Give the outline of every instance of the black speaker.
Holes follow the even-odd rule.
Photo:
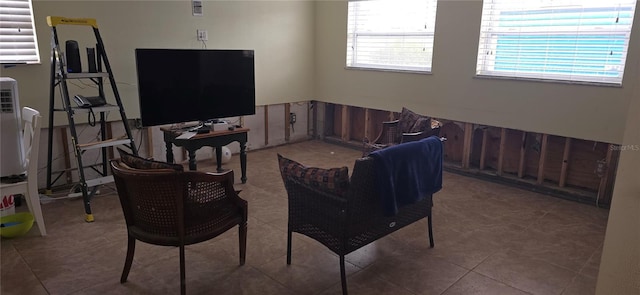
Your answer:
[[[96,61],[95,48],[86,48],[87,52],[88,64],[88,70],[90,73],[94,73],[98,72],[97,70]]]
[[[82,72],[82,69],[78,44],[76,40],[66,40],[66,49],[67,71],[69,73],[78,73]]]

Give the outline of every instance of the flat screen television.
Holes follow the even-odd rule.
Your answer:
[[[143,126],[152,126],[197,121],[204,121],[230,117],[255,114],[255,95],[254,50],[161,49],[135,49],[141,119]]]

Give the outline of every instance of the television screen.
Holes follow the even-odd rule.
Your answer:
[[[143,49],[142,49],[135,49],[138,82],[139,98],[142,126],[151,126],[194,121],[202,121],[230,117],[255,114],[255,96],[254,51],[250,50]]]

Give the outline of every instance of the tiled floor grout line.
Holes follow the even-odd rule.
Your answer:
[[[18,248],[16,248],[11,242],[11,245],[18,254],[23,263],[29,268],[29,270],[32,274],[37,280],[43,288],[47,293],[47,294],[51,294],[51,293],[48,289],[44,283],[38,275],[32,271],[32,268],[30,264],[24,259],[23,255]]]

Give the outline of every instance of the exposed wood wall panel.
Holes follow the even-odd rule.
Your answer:
[[[498,160],[499,156],[500,148],[501,128],[493,127],[487,127],[487,136],[485,156],[485,163],[486,167],[484,168],[489,168],[496,171],[498,170]]]
[[[540,148],[540,157],[538,167],[538,174],[536,178],[538,184],[542,184],[544,181],[545,166],[547,161],[547,156],[548,135],[543,133]]]
[[[560,177],[559,184],[560,187],[564,187],[566,184],[567,169],[568,169],[569,160],[571,145],[571,138],[565,138],[565,144],[563,154],[562,165]]]
[[[471,123],[465,123],[464,128],[463,150],[462,161],[462,167],[466,169],[468,169],[469,168],[471,152],[471,147],[473,132],[474,125]]]
[[[333,129],[333,133],[332,135],[339,137],[341,137],[342,133],[342,109],[346,106],[340,105],[336,105],[334,109],[333,110],[334,122]]]
[[[341,124],[342,124],[340,132],[342,141],[349,141],[351,137],[350,135],[351,127],[351,121],[349,120],[351,116],[351,111],[352,107],[343,105],[342,108],[342,117]]]
[[[441,130],[440,135],[447,138],[447,140],[444,145],[444,160],[460,165],[462,164],[463,150],[464,134],[464,130],[454,123],[452,122],[448,122],[443,125]]]
[[[525,144],[525,161],[524,178],[530,178],[537,179],[538,173],[539,164],[542,141],[542,135],[534,133],[527,133]]]
[[[544,177],[546,181],[549,181],[555,184],[559,183],[562,165],[562,161],[564,153],[564,149],[565,139],[562,137],[548,135],[548,139]]]
[[[574,195],[576,200],[587,201],[591,199],[595,201],[598,194],[600,204],[608,205],[612,193],[619,152],[607,144],[543,134],[533,133],[490,126],[479,127],[471,123],[459,122],[442,119],[436,119],[443,123],[440,135],[448,138],[444,146],[444,160],[454,169],[468,172],[481,171],[487,172],[494,171],[496,177],[517,176],[507,178],[518,183],[521,177],[525,188],[531,188],[532,179],[547,190],[551,189],[559,192],[560,197],[568,193]],[[366,136],[373,140],[378,136],[382,128],[382,122],[395,119],[399,114],[395,112],[327,104],[325,115],[326,125],[325,134],[353,144]],[[502,174],[497,170],[501,161]],[[599,160],[602,167],[598,173]],[[470,167],[464,167],[467,162]]]
[[[289,141],[290,139],[291,128],[290,119],[290,113],[291,107],[290,103],[285,103],[284,106],[284,116],[285,134],[285,141]],[[269,129],[264,129],[267,130]]]
[[[336,135],[335,130],[335,125],[337,124],[338,120],[341,120],[341,117],[336,118],[335,113],[335,109],[339,107],[334,104],[329,103],[325,103],[324,106],[325,106],[324,115],[325,117],[323,122],[324,124],[324,128],[323,132],[325,136],[334,136]]]
[[[502,127],[500,134],[500,141],[498,155],[498,163],[496,169],[496,174],[500,176],[502,175],[503,171],[504,158],[506,139],[507,139],[507,135],[506,133],[507,129],[503,128]]]
[[[485,133],[484,131],[484,127],[478,127],[473,131],[471,151],[470,164],[472,167],[476,167],[481,168],[481,163],[483,147],[482,148],[483,138]]]
[[[520,161],[521,143],[522,133],[524,132],[518,130],[506,129],[505,134],[506,135],[504,147],[503,163],[502,167],[503,173],[507,173],[517,175]]]
[[[370,109],[365,109],[364,124],[364,137],[370,141],[375,138],[373,137],[375,136],[372,131],[373,125],[373,121],[371,120],[372,112]]]
[[[596,143],[592,141],[580,140],[576,139],[572,141],[572,147],[571,154],[569,158],[569,165],[567,173],[567,185],[576,187],[585,188],[597,191],[599,188],[600,178],[597,173],[598,167],[598,161],[606,159],[608,144],[602,143]]]
[[[520,143],[519,144],[520,153],[519,158],[518,170],[517,174],[519,178],[523,178],[524,176],[525,167],[526,161],[526,149],[527,151],[526,144],[527,132],[522,132],[521,139]]]
[[[358,107],[351,107],[351,113],[349,121],[350,121],[350,139],[356,141],[362,141],[365,136],[366,122],[365,109]]]

